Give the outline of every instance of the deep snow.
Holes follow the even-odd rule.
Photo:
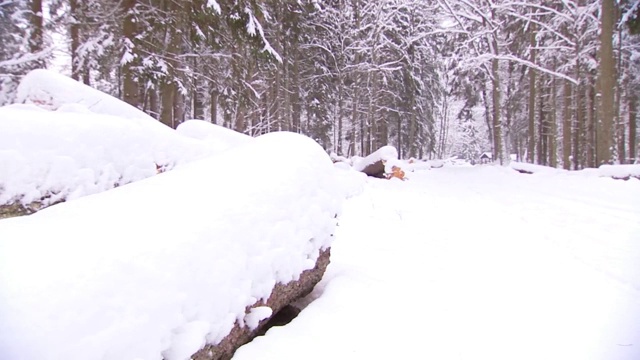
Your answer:
[[[217,343],[228,334],[235,322],[252,327],[268,312],[264,307],[245,315],[245,308],[269,296],[274,284],[297,280],[302,271],[313,268],[321,250],[330,246],[342,203],[350,190],[340,178],[348,173],[335,168],[322,148],[311,139],[293,133],[269,133],[219,155],[192,162],[168,172],[114,189],[53,206],[30,216],[0,220],[0,360],[81,360],[186,359],[207,343]],[[75,173],[67,173],[70,182]],[[286,157],[290,163],[277,161]]]
[[[439,169],[415,171],[406,182],[369,179],[363,194],[347,202],[332,250],[332,262],[323,280],[306,302],[311,302],[289,325],[271,328],[267,334],[240,348],[233,360],[270,359],[384,358],[403,359],[549,359],[640,360],[640,180],[627,181],[558,172],[526,175],[498,166],[446,166]]]
[[[236,321],[252,328],[272,310],[263,306],[244,314],[246,306],[267,295],[275,281],[287,282],[312,265],[319,249],[332,245],[332,258],[326,275],[311,295],[299,303],[307,306],[289,325],[272,329],[238,351],[234,359],[362,359],[366,358],[457,359],[549,359],[638,360],[640,351],[640,179],[624,181],[604,177],[640,174],[638,165],[569,172],[524,164],[508,166],[460,166],[456,160],[402,164],[409,181],[369,179],[350,169],[379,158],[395,164],[393,150],[387,147],[367,159],[359,158],[332,165],[324,152],[312,140],[290,134],[271,134],[255,139],[194,119],[174,131],[114,99],[45,72],[37,72],[21,86],[21,104],[0,108],[0,205],[16,200],[27,202],[49,196],[71,200],[27,217],[0,220],[0,360],[185,359],[206,342],[217,343]],[[337,227],[333,216],[340,213],[342,199],[349,195]],[[531,170],[532,175],[519,174],[513,168]]]

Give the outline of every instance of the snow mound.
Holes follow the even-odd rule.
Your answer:
[[[91,87],[53,71],[41,69],[37,69],[28,73],[21,81],[17,89],[16,103],[34,104],[48,110],[56,110],[66,104],[78,104],[82,105],[92,112],[128,118],[157,122],[156,120],[138,109],[122,101]]]
[[[227,128],[201,120],[187,120],[179,125],[176,130],[179,133],[185,136],[204,141],[211,147],[215,154],[246,143],[252,140],[253,138],[249,136]]]
[[[633,177],[640,178],[640,164],[610,165],[602,165],[597,168],[587,168],[576,171],[569,171],[562,169],[555,168],[547,166],[518,162],[510,162],[509,167],[517,171],[529,174],[567,174],[573,176],[610,177],[616,179],[629,179]]]
[[[369,155],[361,159],[353,158],[353,166],[355,170],[359,171],[363,171],[366,167],[375,163],[382,160],[385,164],[385,172],[390,173],[393,165],[401,166],[398,159],[398,153],[396,148],[392,146],[387,145],[382,147]]]
[[[640,178],[640,164],[628,164],[624,165],[601,165],[598,170],[600,176],[610,177],[618,179],[627,179],[631,177]]]
[[[104,191],[112,188],[149,177],[157,173],[211,154],[215,150],[203,142],[183,136],[156,121],[139,120],[92,113],[82,104],[63,104],[55,111],[47,111],[33,105],[17,104],[0,108],[0,205],[18,202],[28,204],[37,200],[45,205]]]
[[[246,316],[246,307],[268,297],[274,285],[295,280],[303,270],[313,268],[321,250],[330,246],[345,195],[351,191],[339,182],[338,172],[323,149],[311,139],[292,133],[270,133],[216,156],[195,161],[172,171],[109,191],[51,207],[28,217],[0,220],[0,358],[28,360],[64,359],[69,360],[94,360],[149,359],[185,360],[206,343],[216,344],[226,336],[236,322],[250,326],[266,315],[267,309],[258,309]],[[60,128],[78,124],[62,122]],[[285,165],[273,159],[289,159]]]

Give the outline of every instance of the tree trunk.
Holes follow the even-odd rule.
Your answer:
[[[162,107],[160,117],[160,122],[170,127],[174,127],[174,100],[176,88],[173,82],[165,81],[161,86],[161,97]]]
[[[617,40],[618,44],[617,51],[616,81],[615,96],[615,112],[616,134],[617,150],[618,160],[620,164],[624,164],[626,155],[625,125],[623,117],[621,115],[621,101],[623,90],[628,88],[621,83],[622,63],[622,31],[623,27],[619,25]],[[617,22],[620,18],[620,7],[616,5],[615,17]]]
[[[133,72],[134,60],[131,59],[122,65],[121,71],[123,79],[123,100],[135,107],[139,107],[139,92],[138,83]],[[121,4],[124,13],[123,28],[123,36],[125,41],[132,46],[135,42],[135,37],[137,32],[136,21],[133,9],[135,7],[137,0],[123,0]],[[135,47],[129,49],[129,45],[125,45],[125,51],[135,51]]]
[[[583,138],[585,130],[584,121],[584,111],[583,90],[584,86],[580,83],[576,85],[575,94],[575,107],[576,111],[575,122],[572,130],[574,135],[573,144],[573,166],[574,170],[580,170],[583,166],[583,157],[582,153],[583,143]],[[579,69],[580,64],[577,64],[576,79],[581,80],[581,72]]]
[[[71,76],[73,80],[80,81],[81,76],[80,69],[80,60],[78,57],[78,51],[80,44],[80,35],[79,22],[82,15],[80,12],[80,9],[78,5],[78,0],[69,0],[69,9],[71,16],[71,20],[69,32],[71,43]]]
[[[598,124],[598,130],[596,162],[599,165],[610,162],[612,158],[611,148],[612,146],[612,134],[614,111],[615,71],[615,62],[613,54],[613,34],[615,19],[615,0],[602,0],[600,50],[600,79],[599,83],[601,92],[601,100],[600,113]]]
[[[175,109],[173,110],[174,118],[172,126],[174,129],[185,120],[185,109],[184,96],[178,89],[176,84],[174,91],[173,108]]]
[[[558,167],[557,166],[557,134],[558,130],[557,121],[557,85],[556,78],[554,75],[552,79],[551,98],[551,109],[549,113],[549,119],[550,123],[549,128],[550,133],[549,136],[549,165],[554,168]],[[556,60],[555,57],[553,62],[554,70],[556,72]]]
[[[597,116],[596,107],[597,106],[596,99],[596,95],[597,91],[592,77],[590,75],[588,78],[589,83],[586,89],[586,99],[585,97],[587,113],[586,114],[586,128],[584,146],[586,153],[586,167],[596,167],[596,132],[597,130],[595,125]]]
[[[572,130],[571,128],[572,124],[571,107],[570,105],[572,100],[571,97],[572,83],[568,80],[564,80],[563,97],[563,138],[562,142],[563,150],[563,168],[567,170],[571,169],[571,138]]]
[[[218,108],[218,100],[219,94],[217,91],[213,90],[211,92],[210,106],[211,106],[210,122],[213,124],[217,124]]]
[[[494,149],[495,155],[494,159],[498,160],[500,164],[504,164],[506,159],[504,157],[502,145],[502,131],[500,121],[501,121],[500,112],[500,95],[499,64],[498,59],[492,59],[492,90],[493,118],[493,131]],[[495,41],[497,47],[497,42]]]
[[[633,91],[629,91],[628,100],[628,110],[629,130],[628,139],[629,163],[634,163],[638,158],[638,152],[636,140],[637,124],[638,102],[638,98],[637,93]]]
[[[527,157],[529,163],[535,163],[535,146],[536,142],[535,131],[535,110],[536,88],[536,70],[530,67],[528,70],[529,72],[529,93],[528,126],[528,150]],[[536,52],[535,48],[536,44],[536,38],[535,23],[531,23],[530,42],[530,61],[535,64],[536,58]]]
[[[154,119],[158,119],[159,115],[159,98],[157,89],[153,88],[149,88],[149,105],[148,114],[154,118]]]

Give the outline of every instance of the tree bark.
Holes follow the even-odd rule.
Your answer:
[[[30,19],[31,31],[29,41],[29,46],[31,53],[37,53],[43,50],[43,19],[42,4],[42,0],[30,0]]]
[[[552,77],[551,92],[551,110],[549,113],[549,122],[550,120],[549,129],[550,132],[549,137],[549,165],[554,168],[558,167],[557,166],[557,134],[558,130],[557,121],[557,83],[556,78],[555,76]],[[554,71],[558,70],[557,69],[556,64],[556,60],[554,57],[553,63]]]
[[[562,142],[563,150],[563,168],[567,170],[571,170],[571,138],[572,131],[571,127],[572,125],[571,106],[570,108],[571,103],[572,83],[568,80],[564,80],[563,97],[563,138]]]
[[[613,54],[613,34],[615,19],[615,0],[602,0],[601,16],[600,57],[600,65],[599,63],[600,77],[601,103],[597,129],[597,146],[596,163],[599,165],[610,162],[612,158],[612,134],[614,111],[615,71],[615,62]]]
[[[124,101],[135,107],[139,107],[139,88],[137,80],[133,72],[134,60],[131,59],[122,65],[121,73],[123,78],[122,96]],[[123,28],[123,38],[130,44],[135,44],[135,38],[137,31],[136,20],[132,9],[135,7],[137,0],[123,0],[121,4],[124,13]],[[127,50],[134,51],[135,48]]]
[[[78,0],[69,0],[69,9],[71,16],[70,32],[71,44],[71,76],[73,80],[79,81],[81,76],[80,71],[80,60],[78,57],[78,51],[80,44],[80,36],[79,21],[81,16],[80,9],[78,5]]]
[[[529,163],[535,163],[535,146],[536,142],[535,131],[535,110],[536,88],[536,70],[533,68],[529,68],[529,94],[528,125],[528,147],[527,158]],[[531,23],[530,42],[530,61],[535,64],[536,58],[536,52],[535,48],[536,44],[536,39],[535,24]]]
[[[498,59],[492,59],[492,83],[493,125],[493,131],[494,149],[495,155],[494,159],[498,160],[500,164],[504,164],[505,162],[502,145],[502,131],[500,121],[501,121],[500,112],[500,97],[501,93],[500,89],[499,70],[499,64]],[[497,47],[497,41],[494,40],[495,44]]]
[[[638,158],[638,152],[636,140],[637,125],[638,103],[638,98],[637,93],[633,91],[629,91],[628,100],[628,113],[629,127],[628,142],[629,162],[634,163]]]

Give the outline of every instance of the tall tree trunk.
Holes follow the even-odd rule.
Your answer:
[[[586,110],[587,108],[586,117],[586,129],[584,146],[586,153],[586,167],[596,167],[596,130],[596,120],[597,116],[596,105],[597,107],[596,96],[597,91],[595,82],[592,76],[588,76],[589,83],[586,88]]]
[[[124,101],[135,107],[139,107],[139,91],[138,82],[133,73],[134,59],[128,59],[130,60],[123,64],[121,71],[123,79],[123,91],[122,96]],[[137,29],[135,15],[132,9],[135,7],[137,0],[123,0],[121,4],[124,13],[123,28],[123,34],[124,40],[129,44],[125,46],[126,51],[136,51],[134,46]]]
[[[557,114],[557,84],[556,77],[554,76],[552,77],[551,100],[551,109],[549,113],[550,128],[549,141],[549,165],[554,168],[558,167],[557,166],[557,139],[558,135]],[[553,64],[553,70],[556,71],[556,60],[554,57]]]
[[[611,160],[612,134],[614,111],[615,71],[615,62],[613,54],[613,34],[615,19],[615,0],[602,0],[601,20],[600,55],[599,73],[600,77],[601,102],[599,119],[598,124],[597,155],[596,159],[597,165],[610,162]]]
[[[584,116],[584,93],[583,95],[584,87],[581,81],[576,85],[575,94],[575,107],[576,114],[573,129],[573,149],[572,153],[573,159],[573,167],[575,171],[583,168],[583,156],[582,152],[583,146],[583,139],[585,131]],[[576,79],[581,80],[581,71],[579,70],[580,64],[577,64]]]
[[[494,132],[492,122],[492,114],[487,93],[487,85],[483,78],[482,84],[481,93],[483,100],[485,111],[485,122],[487,126],[487,133],[489,137],[489,142],[492,148],[492,154],[495,154]]]
[[[210,122],[213,124],[217,124],[218,110],[218,102],[219,94],[216,90],[212,90],[210,96],[210,107],[211,105],[210,114]]]
[[[80,27],[79,23],[82,16],[78,2],[78,0],[69,0],[69,9],[71,16],[71,20],[69,33],[71,42],[71,76],[73,80],[80,81],[81,76],[80,69],[80,60],[78,57],[78,50],[81,42],[80,37]]]
[[[535,131],[535,110],[536,88],[536,70],[530,67],[528,70],[529,72],[529,94],[528,125],[528,148],[527,157],[529,163],[535,163],[535,146],[536,142]],[[530,59],[531,63],[535,64],[536,58],[536,52],[535,48],[536,44],[536,38],[535,23],[531,23],[530,42]]]
[[[615,116],[616,130],[617,154],[619,163],[624,164],[626,155],[625,123],[621,113],[621,101],[623,90],[628,87],[621,83],[622,63],[622,31],[623,27],[619,25],[618,29],[617,40],[618,44],[617,49],[616,84],[615,99]],[[615,12],[616,22],[618,22],[620,18],[620,7],[617,3]]]
[[[638,160],[638,156],[639,156],[636,142],[638,106],[638,97],[636,92],[632,90],[633,91],[629,91],[628,100],[628,111],[629,129],[628,140],[629,162],[633,163]]]
[[[31,11],[29,19],[30,30],[29,41],[29,49],[32,54],[34,54],[42,52],[44,48],[44,25],[42,5],[42,0],[30,0],[30,11]],[[44,60],[40,58],[34,62],[36,68],[43,68],[45,65]]]
[[[149,88],[149,105],[148,114],[153,117],[153,118],[158,119],[159,115],[159,100],[158,93],[157,89],[153,88]]]
[[[543,85],[542,79],[539,80],[540,85],[540,89],[538,97],[538,114],[539,112],[538,119],[539,123],[538,124],[539,129],[538,144],[537,159],[537,163],[543,165],[547,165],[547,141],[546,114],[544,110],[544,101],[546,86]]]
[[[570,107],[572,101],[571,97],[572,83],[568,80],[564,80],[563,97],[563,138],[562,142],[563,150],[563,168],[567,170],[571,170],[571,142],[572,126],[571,105]]]
[[[185,107],[184,96],[178,89],[176,84],[173,104],[173,108],[174,120],[172,126],[175,129],[179,125],[185,120]]]
[[[500,104],[501,100],[500,99],[501,92],[500,88],[499,71],[499,64],[498,59],[492,59],[492,84],[493,124],[493,134],[495,158],[499,161],[500,164],[504,164],[506,160],[504,157],[504,153],[502,145],[502,132],[500,110],[501,112]]]
[[[339,76],[340,81],[338,85],[338,94],[336,110],[337,123],[336,136],[335,134],[336,150],[338,155],[343,155],[343,110],[343,85],[342,76]]]
[[[161,99],[162,107],[160,117],[160,122],[170,127],[174,128],[174,102],[176,87],[174,83],[169,81],[164,82],[160,87]]]

